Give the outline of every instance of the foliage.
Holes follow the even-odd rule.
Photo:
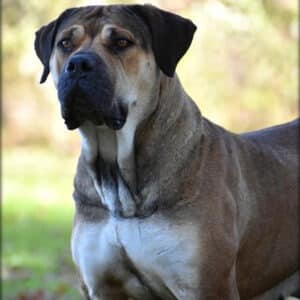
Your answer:
[[[198,28],[192,47],[187,56],[180,65],[179,71],[184,82],[185,87],[197,102],[204,115],[227,128],[237,132],[247,131],[284,122],[296,117],[298,112],[297,107],[298,94],[297,89],[298,82],[297,51],[297,35],[292,29],[298,22],[296,18],[297,10],[290,14],[290,19],[281,23],[272,18],[272,14],[265,8],[264,1],[244,1],[206,1],[202,3],[194,4],[191,18],[197,22]],[[287,31],[288,26],[291,30]]]
[[[42,68],[33,50],[34,32],[41,26],[55,18],[63,9],[97,1],[71,0],[58,1],[20,0],[4,0],[2,4],[3,14],[2,36],[3,40],[3,144],[8,148],[3,155],[3,256],[2,271],[3,279],[2,298],[8,300],[44,300],[46,294],[62,300],[80,299],[76,290],[76,277],[70,256],[69,243],[73,212],[72,194],[72,178],[75,171],[75,159],[78,154],[79,143],[77,133],[67,131],[61,119],[55,90],[50,78],[43,86],[37,85]],[[186,90],[196,101],[205,116],[231,130],[240,132],[290,120],[297,115],[298,53],[298,12],[295,0],[239,0],[154,0],[148,1],[192,19],[197,25],[198,29],[190,49],[178,66],[178,73]],[[31,148],[39,145],[42,149]],[[26,148],[14,148],[26,145]]]
[[[3,153],[4,162],[3,169],[5,176],[3,182],[4,186],[3,217],[2,274],[2,295],[1,299],[12,300],[16,299],[17,295],[24,295],[38,290],[57,295],[56,300],[74,300],[79,299],[77,288],[77,281],[75,268],[71,260],[70,249],[70,239],[74,209],[74,204],[71,197],[72,191],[72,177],[75,170],[75,163],[74,159],[61,154],[38,149],[26,148]]]
[[[265,0],[261,1],[243,0],[239,1],[227,0],[208,0],[204,1],[188,0],[159,0],[151,2],[160,6],[190,18],[199,26],[192,46],[180,64],[178,72],[188,93],[194,98],[204,114],[214,121],[234,131],[250,130],[285,121],[295,117],[297,113],[297,71],[298,11],[294,0]],[[52,20],[64,9],[70,6],[77,6],[87,3],[94,3],[98,1],[70,0],[61,1],[15,0],[3,0],[3,27],[4,109],[4,145],[44,144],[65,147],[65,140],[72,144],[77,143],[76,137],[66,134],[60,118],[59,108],[56,99],[56,95],[51,79],[43,86],[38,85],[42,67],[33,50],[34,32],[41,26]]]

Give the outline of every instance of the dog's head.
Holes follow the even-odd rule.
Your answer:
[[[190,44],[196,27],[192,22],[179,16],[164,11],[149,5],[113,5],[111,6],[91,6],[68,9],[55,20],[39,29],[36,34],[35,47],[36,52],[44,67],[41,83],[45,81],[50,71],[58,90],[58,95],[61,105],[62,115],[68,128],[73,129],[77,128],[86,120],[91,121],[97,125],[106,124],[109,128],[120,129],[125,124],[129,108],[139,106],[139,110],[144,110],[151,100],[151,95],[156,94],[157,79],[161,70],[166,76],[173,77],[178,60],[183,56]]]

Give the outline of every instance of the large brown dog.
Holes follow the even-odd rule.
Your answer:
[[[69,130],[79,128],[82,138],[82,151],[75,180],[76,215],[72,241],[72,255],[83,279],[87,299],[132,299],[139,300],[162,299],[202,300],[219,299],[278,299],[294,293],[299,285],[299,217],[297,140],[299,132],[299,123],[295,122],[244,135],[230,133],[202,117],[197,107],[185,92],[174,72],[177,63],[189,47],[196,28],[191,21],[148,5],[97,6],[69,9],[36,33],[35,49],[44,66],[41,82],[45,81],[50,71],[58,90],[62,115]]]

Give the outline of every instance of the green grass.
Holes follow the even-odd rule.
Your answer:
[[[38,149],[15,149],[3,153],[2,159],[3,165],[3,177],[2,232],[2,280],[2,299],[9,300],[19,299],[19,295],[31,293],[42,290],[52,295],[56,299],[71,300],[81,299],[77,289],[77,275],[71,259],[70,246],[70,239],[74,209],[72,197],[72,184],[76,163],[75,157]]]

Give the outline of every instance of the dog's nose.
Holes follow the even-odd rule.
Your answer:
[[[65,72],[70,73],[68,74],[80,75],[93,71],[94,67],[93,68],[93,63],[92,59],[88,56],[83,54],[79,54],[81,55],[77,55],[73,56],[67,64],[65,68]]]

